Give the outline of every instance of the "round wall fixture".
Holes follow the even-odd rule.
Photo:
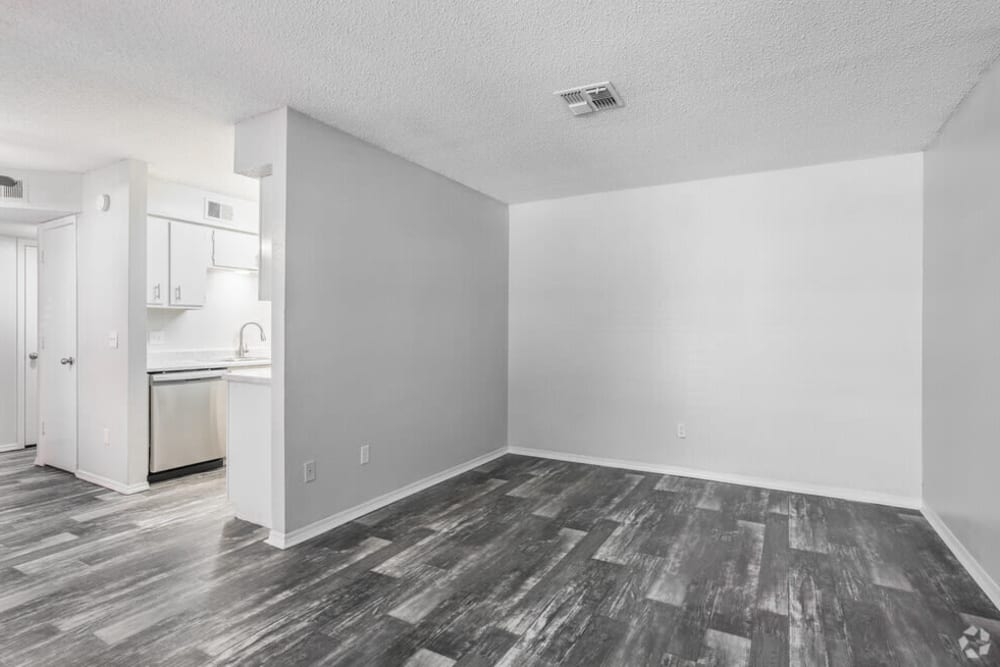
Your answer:
[[[108,194],[102,194],[97,197],[96,201],[96,205],[98,210],[104,212],[108,211],[110,207],[111,199]]]

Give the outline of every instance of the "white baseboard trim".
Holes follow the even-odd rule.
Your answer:
[[[17,443],[6,444],[0,445],[0,453],[13,451],[20,450],[25,448],[23,444]]]
[[[966,548],[948,527],[942,518],[928,505],[924,504],[921,510],[926,519],[946,544],[956,558],[972,577],[994,604],[1000,609],[1000,586],[981,565],[978,561]]]
[[[285,533],[271,530],[266,543],[280,549],[286,549],[306,541],[323,533],[455,476],[473,469],[507,453],[507,448],[501,448],[427,477],[343,511],[319,520],[301,528]]]
[[[143,482],[131,485],[127,485],[103,476],[81,470],[77,470],[75,474],[77,478],[115,491],[124,495],[130,495],[148,490],[149,486],[148,482]]]
[[[549,459],[660,474],[665,474],[769,489],[802,494],[832,497],[851,501],[869,503],[918,510],[922,508],[921,499],[878,492],[839,487],[803,483],[716,472],[666,465],[573,454],[555,451],[512,446],[508,448],[508,453]]]

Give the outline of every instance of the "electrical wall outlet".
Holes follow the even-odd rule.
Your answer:
[[[119,336],[117,331],[111,331],[108,335],[108,344],[109,348],[113,349],[117,349],[119,345]]]
[[[111,445],[111,441],[110,428],[105,427],[103,430],[103,443],[106,447]]]
[[[163,345],[165,342],[165,332],[161,330],[151,330],[148,334],[148,342],[152,345]]]
[[[370,445],[366,444],[360,447],[360,465],[367,465],[370,461]]]
[[[316,477],[316,472],[315,461],[310,460],[305,462],[303,468],[304,482],[309,483],[315,481]]]
[[[677,438],[681,439],[685,439],[687,436],[686,425],[682,422],[677,424],[677,428],[676,435],[677,433]]]

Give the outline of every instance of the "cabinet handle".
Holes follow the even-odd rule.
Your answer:
[[[161,289],[160,284],[156,284],[154,288],[154,300],[159,301],[161,297]]]
[[[175,299],[176,301],[180,301],[181,297],[181,287],[176,285],[175,290]]]

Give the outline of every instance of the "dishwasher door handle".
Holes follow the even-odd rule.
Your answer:
[[[167,372],[150,374],[150,379],[153,384],[190,381],[221,379],[225,370],[211,370],[207,371]]]

